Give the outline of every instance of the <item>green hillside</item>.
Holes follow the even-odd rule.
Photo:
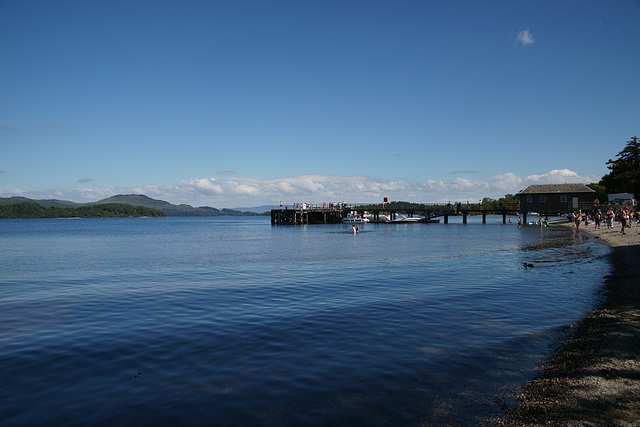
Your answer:
[[[120,218],[143,217],[163,217],[167,215],[159,210],[146,207],[117,203],[95,205],[76,207],[46,207],[36,203],[22,202],[23,203],[7,204],[0,206],[0,219],[26,219],[49,218]]]
[[[24,197],[15,196],[8,198],[0,198],[0,206],[16,204],[23,203],[36,203],[44,207],[72,208],[82,207],[88,205],[87,203],[79,203],[73,202],[54,199],[47,199],[41,200],[31,199]]]
[[[96,202],[96,204],[109,203],[124,203],[136,206],[142,206],[160,210],[170,216],[246,216],[247,214],[243,212],[226,209],[220,210],[210,207],[194,207],[185,204],[175,205],[165,201],[153,199],[144,195],[135,195],[118,195]]]
[[[91,203],[80,203],[58,200],[44,200],[30,199],[22,197],[0,198],[0,206],[24,203],[34,203],[47,208],[76,208],[86,206],[109,204],[124,204],[136,207],[138,206],[158,210],[163,212],[168,216],[196,216],[200,217],[211,216],[255,216],[255,213],[249,212],[245,212],[229,209],[224,209],[220,210],[212,207],[194,207],[185,204],[175,205],[165,201],[153,199],[144,195],[131,194],[129,195],[118,195],[95,202]]]

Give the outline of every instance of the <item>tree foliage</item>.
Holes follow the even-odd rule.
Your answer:
[[[587,184],[587,186],[596,192],[595,198],[598,200],[602,203],[606,202],[608,199],[608,193],[607,189],[604,185],[595,183],[589,183],[591,184]]]
[[[599,184],[604,186],[608,193],[632,193],[636,195],[640,195],[640,142],[634,135],[622,151],[618,153],[615,160],[611,159],[606,163],[610,171],[607,175],[603,176]]]
[[[23,203],[0,206],[0,219],[21,218],[27,219],[42,218],[111,218],[134,217],[163,217],[167,215],[164,212],[154,209],[141,206],[134,206],[126,204],[116,203],[92,205],[75,208],[45,207],[38,204],[25,202]]]

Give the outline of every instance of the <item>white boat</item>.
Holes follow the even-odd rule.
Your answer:
[[[364,218],[374,222],[384,222],[389,220],[391,216],[384,214],[379,214],[377,220],[374,214],[366,213],[365,211]]]
[[[390,220],[385,221],[385,223],[414,223],[419,221],[421,219],[417,218],[410,218],[404,215],[398,215],[397,214],[396,219]]]
[[[356,212],[352,212],[347,215],[347,217],[342,219],[343,224],[344,223],[351,224],[361,224],[368,223],[370,219],[364,218],[359,214]]]

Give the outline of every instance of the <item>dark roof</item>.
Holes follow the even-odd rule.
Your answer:
[[[559,193],[595,193],[595,191],[583,184],[548,184],[544,185],[531,185],[524,190],[521,191],[520,194],[536,194]]]

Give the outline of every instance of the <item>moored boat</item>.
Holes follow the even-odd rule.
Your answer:
[[[421,220],[418,218],[410,218],[404,215],[397,215],[395,219],[390,219],[384,222],[387,223],[413,223],[418,222]]]
[[[342,219],[343,224],[344,223],[351,224],[361,224],[368,223],[369,219],[363,217],[355,211],[351,211],[347,216],[347,217]]]
[[[384,222],[389,220],[390,216],[386,214],[379,213],[377,216],[373,214],[365,212],[364,216],[363,217],[371,222]]]

